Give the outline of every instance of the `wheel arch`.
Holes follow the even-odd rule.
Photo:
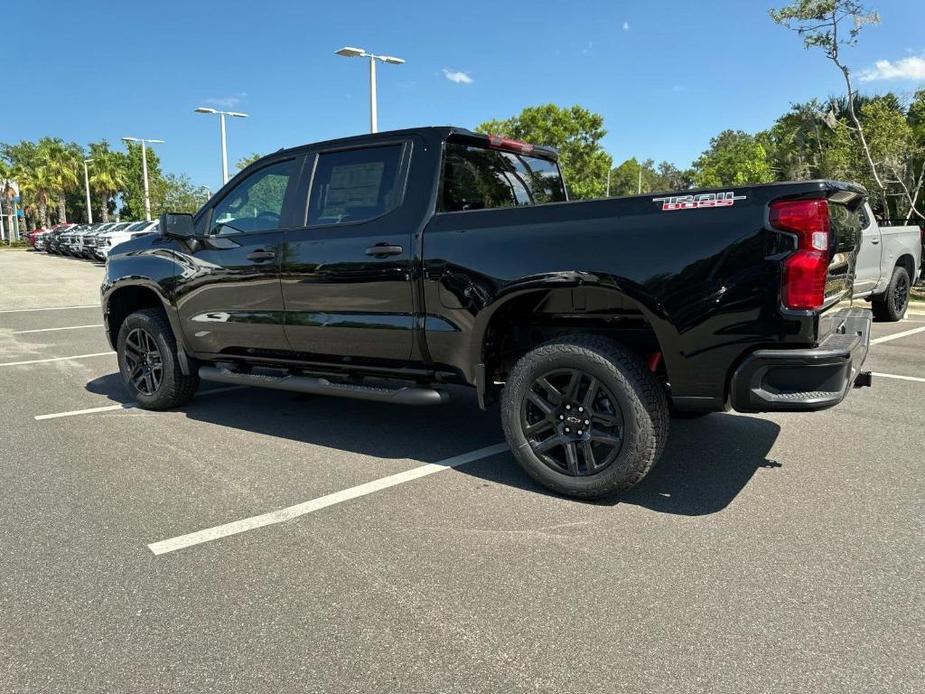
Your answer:
[[[121,281],[107,290],[103,297],[103,311],[107,336],[111,346],[116,350],[119,331],[125,319],[136,310],[155,308],[161,310],[167,318],[174,335],[179,351],[183,354],[182,334],[177,323],[175,312],[170,309],[170,305],[154,283],[140,279]],[[185,363],[185,359],[181,357],[181,366]]]
[[[657,351],[662,354],[663,374],[668,378],[676,365],[679,352],[671,347],[677,343],[678,336],[658,302],[638,286],[618,286],[614,283],[600,281],[597,277],[578,276],[570,272],[566,278],[561,275],[538,281],[518,283],[497,296],[495,301],[479,313],[473,327],[473,337],[470,347],[470,364],[475,366],[474,380],[482,403],[489,403],[496,399],[492,381],[512,365],[512,361],[527,350],[554,337],[571,333],[605,333],[646,357]],[[541,329],[517,347],[505,343],[504,338],[512,329],[523,329],[525,321]]]

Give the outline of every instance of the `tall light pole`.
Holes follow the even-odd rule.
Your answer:
[[[238,112],[228,112],[206,107],[197,107],[193,112],[220,116],[220,133],[222,166],[222,185],[228,181],[228,169],[226,139],[226,135],[225,116],[240,118],[247,118],[249,114]]]
[[[85,182],[85,189],[87,212],[87,216],[88,224],[93,224],[92,211],[87,164],[93,161],[93,158],[83,159],[83,166]]]
[[[148,175],[146,157],[146,143],[164,143],[164,140],[158,139],[124,137],[121,139],[125,142],[136,142],[140,143],[142,151],[143,184],[144,194],[145,217],[147,221],[151,221]]]
[[[352,47],[344,47],[334,52],[338,55],[346,57],[362,57],[369,58],[370,102],[370,133],[378,133],[377,101],[377,90],[376,61],[393,64],[403,64],[406,60],[392,56],[382,56],[373,54],[368,52],[363,49]]]

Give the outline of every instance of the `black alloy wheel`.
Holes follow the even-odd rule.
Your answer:
[[[163,359],[155,337],[142,328],[135,328],[127,335],[124,346],[124,356],[126,365],[128,369],[128,378],[141,395],[151,396],[155,394],[161,386],[164,368]]]
[[[520,420],[523,433],[534,454],[547,466],[557,472],[572,476],[585,476],[597,474],[610,466],[619,455],[624,443],[624,425],[623,414],[613,393],[595,377],[578,369],[570,368],[548,372],[534,380],[522,401]]]
[[[896,277],[890,298],[892,302],[895,314],[901,316],[905,313],[909,296],[909,279],[907,273],[901,273]]]

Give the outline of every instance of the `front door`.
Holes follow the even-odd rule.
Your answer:
[[[283,303],[279,274],[284,230],[291,219],[291,199],[296,187],[301,156],[269,163],[246,176],[227,190],[198,220],[198,225],[207,230],[206,238],[195,241],[183,258],[184,276],[180,279],[177,303],[182,329],[187,342],[195,353],[242,355],[288,350],[283,323]]]
[[[349,362],[372,357],[389,360],[407,360],[412,352],[414,321],[411,274],[413,213],[401,204],[411,148],[410,141],[397,141],[351,149],[318,153],[310,187],[307,213],[303,227],[287,231],[282,269],[282,288],[286,311],[286,334],[293,350],[323,361]]]

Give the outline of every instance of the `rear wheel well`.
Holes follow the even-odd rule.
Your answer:
[[[127,286],[114,291],[110,296],[107,303],[107,326],[110,343],[115,347],[117,342],[119,331],[124,321],[130,314],[143,309],[157,309],[166,315],[161,299],[155,291],[149,288],[140,286]]]
[[[913,282],[916,274],[914,260],[912,255],[907,254],[900,257],[897,261],[895,267],[903,267],[907,272],[911,281]]]
[[[656,332],[636,303],[611,291],[592,288],[538,290],[512,299],[496,311],[488,324],[483,341],[481,357],[484,365],[484,395],[487,402],[496,401],[500,388],[496,383],[504,382],[516,362],[529,351],[542,344],[571,334],[600,335],[619,343],[645,360],[662,351]],[[656,374],[664,383],[668,380],[663,362],[661,361]]]

